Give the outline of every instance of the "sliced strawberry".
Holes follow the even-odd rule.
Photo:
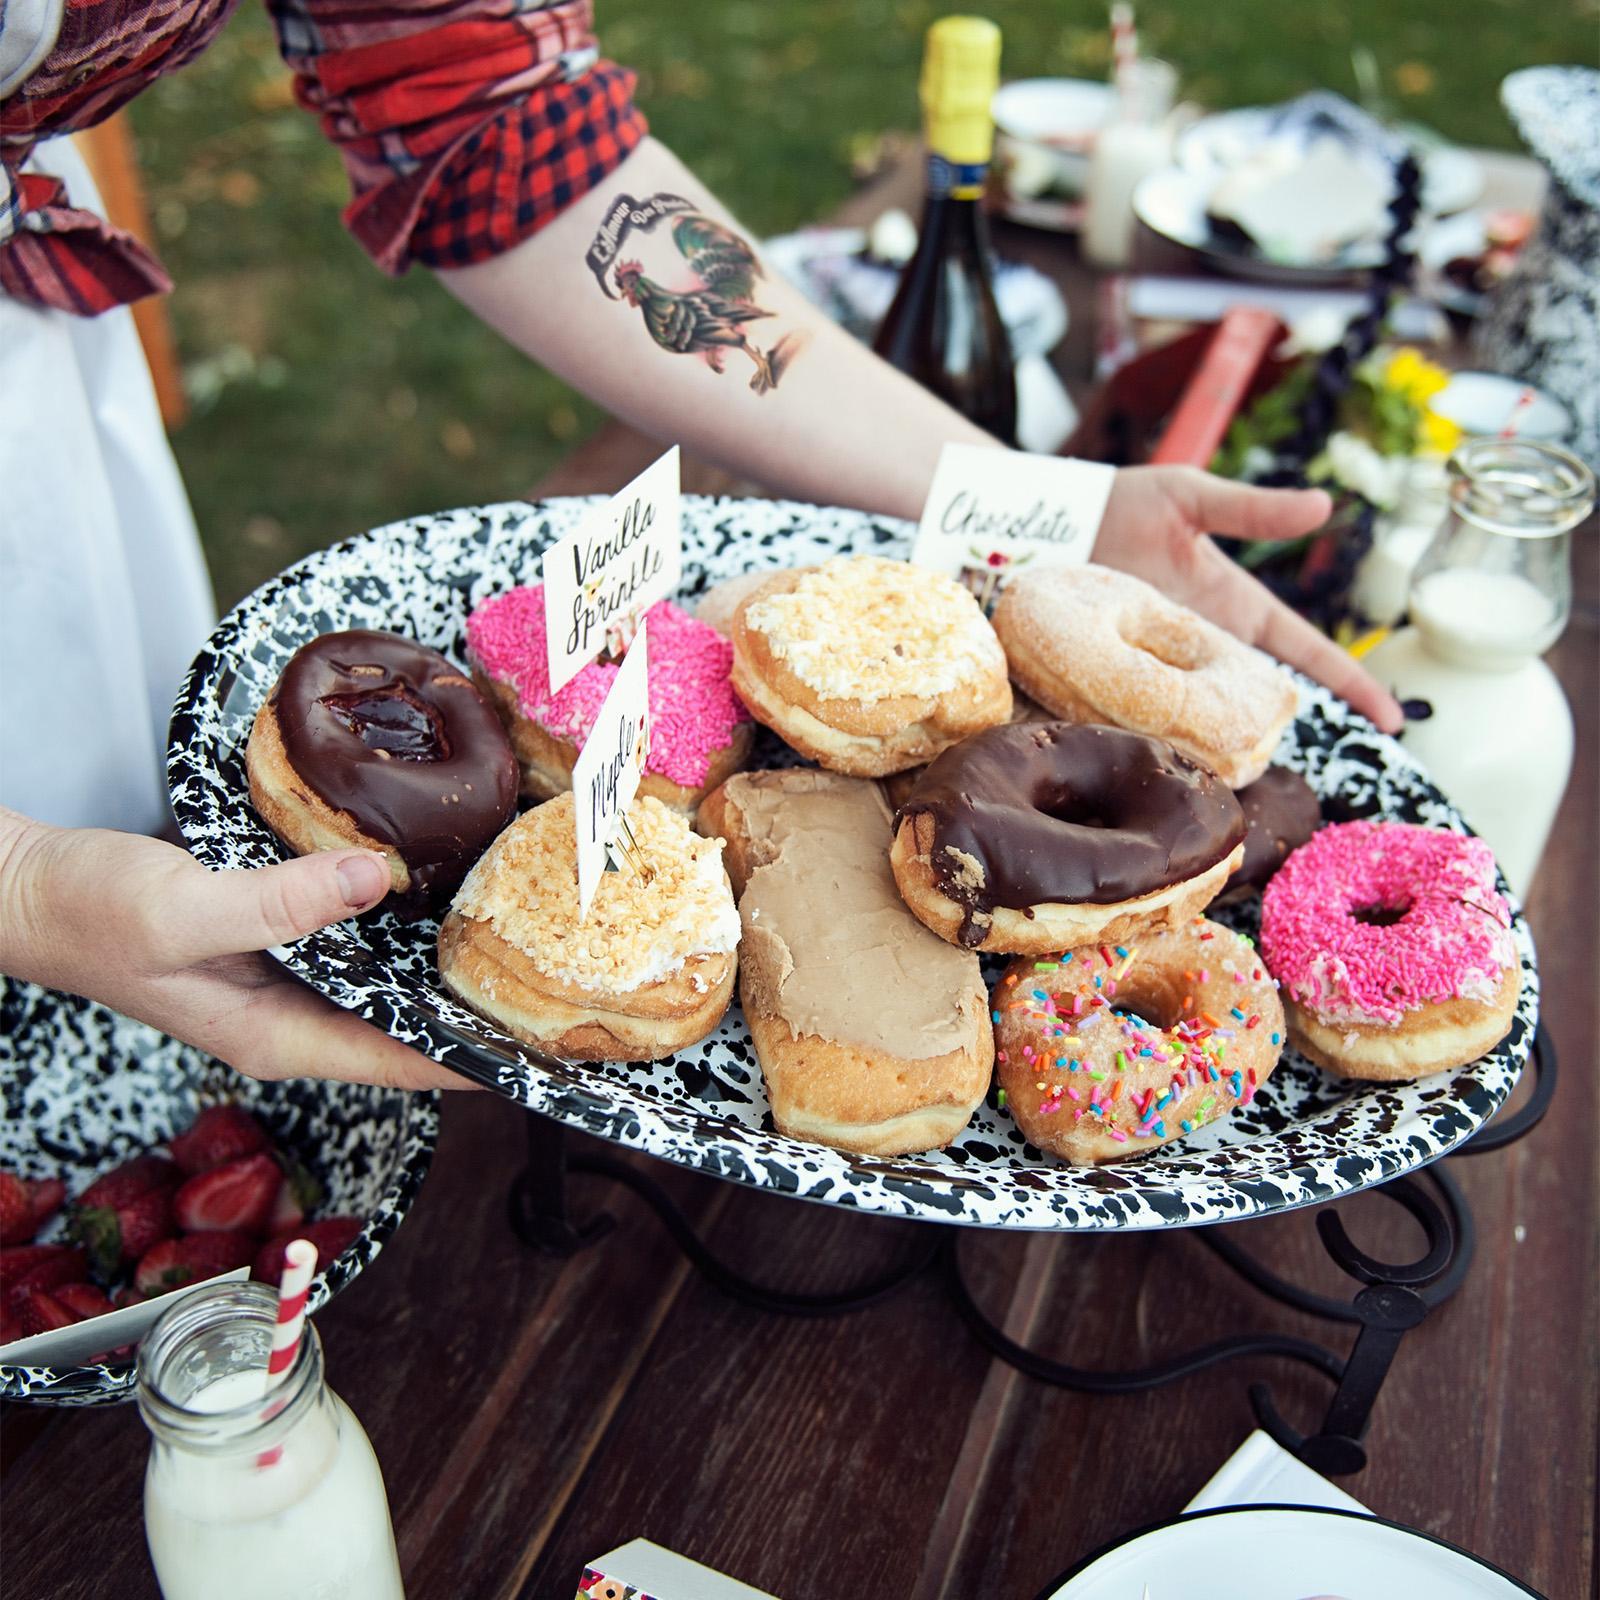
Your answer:
[[[273,1156],[263,1153],[235,1161],[189,1179],[177,1192],[173,1211],[179,1228],[189,1232],[216,1231],[240,1229],[263,1236],[283,1182],[282,1170]]]
[[[292,1156],[279,1156],[285,1175],[265,1231],[272,1237],[301,1226],[309,1213],[316,1209],[323,1196],[322,1186],[305,1165]]]
[[[114,1310],[113,1302],[95,1285],[87,1282],[64,1284],[52,1291],[55,1299],[82,1319],[92,1318]]]
[[[16,1310],[24,1335],[30,1336],[57,1330],[79,1322],[83,1318],[58,1297],[58,1293],[45,1288],[30,1285],[18,1292]]]
[[[80,1206],[74,1211],[69,1230],[73,1238],[87,1249],[95,1276],[108,1281],[117,1274],[119,1267],[137,1262],[155,1245],[173,1234],[174,1189],[162,1186],[151,1189],[116,1206]]]
[[[270,1150],[272,1146],[271,1138],[251,1113],[239,1105],[229,1103],[203,1108],[191,1128],[171,1139],[169,1146],[174,1160],[186,1175],[193,1176],[251,1155]]]
[[[112,1304],[115,1309],[125,1309],[131,1306],[143,1303],[147,1296],[131,1285],[118,1290],[112,1297]]]
[[[60,1208],[66,1199],[67,1187],[62,1179],[42,1179],[38,1180],[26,1180],[35,1231]]]
[[[359,1219],[348,1217],[332,1217],[304,1224],[277,1235],[256,1254],[251,1276],[257,1280],[276,1286],[281,1280],[284,1267],[284,1249],[295,1238],[305,1238],[317,1247],[318,1255],[318,1271],[324,1269],[347,1248],[359,1233],[362,1225]]]
[[[27,1336],[20,1318],[10,1311],[0,1309],[0,1347]]]
[[[52,1244],[0,1249],[0,1311],[15,1312],[18,1295],[25,1289],[37,1288],[52,1289],[60,1284],[84,1280],[87,1270],[87,1257],[82,1249]]]
[[[77,1207],[101,1207],[115,1209],[155,1188],[172,1187],[182,1181],[182,1174],[175,1164],[163,1157],[145,1154],[126,1161],[97,1179],[77,1200]]]
[[[138,1263],[134,1280],[135,1287],[142,1295],[155,1296],[249,1264],[257,1247],[254,1237],[237,1230],[203,1232],[164,1241],[156,1246]]]
[[[26,1245],[34,1236],[36,1228],[28,1187],[24,1180],[7,1171],[0,1171],[0,1246]]]

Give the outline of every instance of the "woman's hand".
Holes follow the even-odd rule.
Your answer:
[[[1243,539],[1281,540],[1299,537],[1323,525],[1332,511],[1328,495],[1320,490],[1277,490],[1241,485],[1188,466],[1145,466],[1119,469],[1092,557],[1097,562],[1132,573],[1231,632],[1324,683],[1387,732],[1398,732],[1404,721],[1398,702],[1350,656],[1278,599],[1215,545],[1211,535]]]
[[[266,1079],[313,1076],[410,1088],[467,1088],[470,1083],[321,997],[262,952],[377,904],[389,889],[389,870],[381,855],[363,851],[320,853],[254,871],[209,872],[181,849],[154,839],[103,830],[47,828],[0,807],[0,971],[54,988],[89,996],[222,1059],[248,1075]]]

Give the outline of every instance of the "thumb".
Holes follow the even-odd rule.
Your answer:
[[[384,855],[368,851],[320,852],[260,869],[211,872],[202,868],[182,876],[182,887],[169,920],[180,944],[180,964],[189,964],[216,956],[262,950],[294,940],[378,904],[391,886],[390,870]]]

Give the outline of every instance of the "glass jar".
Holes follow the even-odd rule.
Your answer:
[[[153,1438],[144,1487],[147,1539],[164,1600],[280,1600],[289,1593],[313,1600],[404,1600],[382,1473],[361,1424],[325,1382],[322,1352],[315,1328],[306,1321],[297,1359],[269,1393],[264,1376],[276,1317],[276,1291],[255,1282],[227,1282],[199,1288],[175,1303],[153,1327],[138,1352],[138,1405]]]
[[[1450,513],[1412,574],[1410,616],[1428,648],[1442,659],[1478,671],[1510,670],[1550,649],[1564,629],[1571,610],[1570,533],[1594,509],[1596,480],[1586,465],[1570,452],[1550,444],[1516,439],[1475,439],[1460,446],[1448,460]]]

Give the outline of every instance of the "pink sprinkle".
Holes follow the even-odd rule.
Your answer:
[[[690,789],[704,785],[712,756],[731,743],[736,727],[749,717],[730,685],[732,644],[670,601],[661,601],[646,612],[651,662],[649,704],[653,726],[648,769]],[[557,694],[550,696],[542,583],[510,590],[479,604],[466,621],[469,654],[488,676],[515,687],[522,714],[558,738],[582,745],[619,670],[618,664],[593,661]]]
[[[1115,1127],[1107,1130],[1111,1138],[1118,1142],[1127,1142],[1128,1135]]]

